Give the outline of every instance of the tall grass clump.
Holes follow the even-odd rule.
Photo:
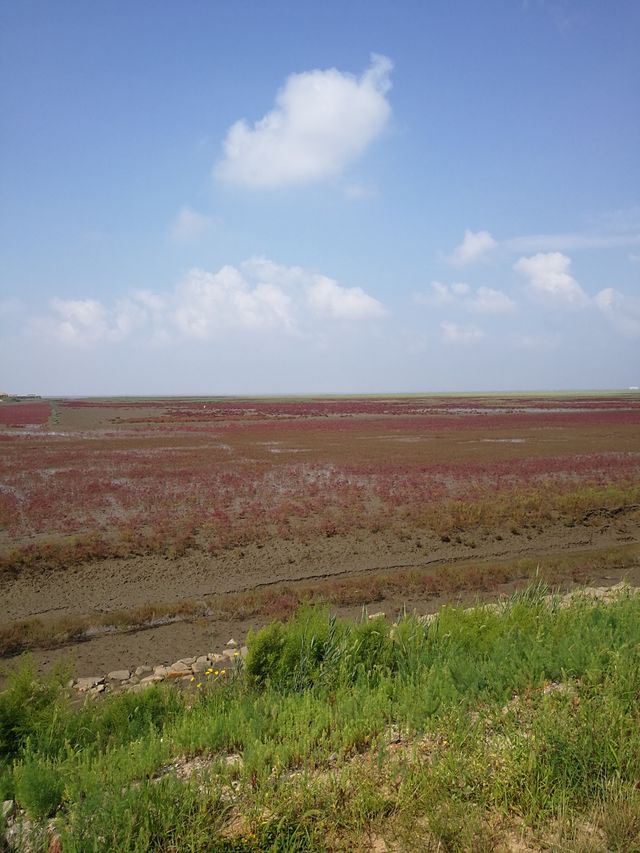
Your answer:
[[[635,850],[640,836],[640,654],[640,596],[623,593],[607,603],[583,595],[566,602],[538,584],[498,605],[465,609],[449,606],[427,620],[409,614],[393,624],[383,618],[340,620],[321,607],[303,607],[288,622],[276,622],[251,635],[246,663],[229,678],[206,681],[202,689],[181,693],[169,686],[153,687],[142,693],[117,695],[72,710],[61,687],[42,686],[25,670],[0,697],[3,725],[1,784],[5,794],[37,821],[54,814],[64,850],[191,850],[228,851],[369,849],[382,837],[404,850],[495,850],[515,832],[535,849]]]

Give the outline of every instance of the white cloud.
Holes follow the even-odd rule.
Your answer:
[[[569,271],[571,263],[570,257],[558,252],[540,253],[533,256],[520,258],[514,265],[514,269],[527,279],[531,290],[536,296],[546,303],[559,306],[576,307],[583,307],[589,304],[589,298],[577,281],[572,277]]]
[[[332,69],[311,71],[290,75],[277,95],[274,108],[251,127],[243,119],[230,126],[224,144],[224,156],[216,166],[215,175],[219,179],[251,189],[264,190],[313,182],[338,174],[362,153],[369,144],[385,127],[391,111],[386,95],[390,88],[391,61],[386,57],[372,53],[370,66],[360,78]]]
[[[451,264],[455,266],[465,266],[475,262],[492,250],[497,245],[496,241],[488,231],[473,232],[469,230],[465,230],[464,237],[462,243],[456,247],[448,259]]]
[[[185,337],[208,338],[216,331],[232,329],[244,329],[255,330],[278,326],[284,329],[292,329],[293,321],[289,297],[283,290],[274,285],[261,282],[252,287],[234,266],[226,266],[214,274],[198,269],[191,270],[177,289],[177,306],[172,317],[178,329]]]
[[[81,346],[120,341],[132,337],[153,342],[187,339],[205,340],[239,333],[272,332],[311,336],[322,333],[319,322],[360,321],[378,318],[386,314],[383,305],[359,287],[343,287],[335,280],[301,267],[280,265],[264,257],[247,259],[239,268],[228,265],[214,273],[199,269],[190,270],[172,291],[161,293],[145,290],[133,291],[110,307],[94,299],[52,300],[50,315],[33,320],[33,330],[66,345]]]
[[[105,342],[117,342],[123,340],[148,322],[149,314],[146,291],[134,291],[128,296],[117,301],[111,310],[100,302],[92,299],[61,299],[55,298],[51,300],[52,315],[34,320],[32,325],[37,333],[46,335],[66,345],[83,347]]]
[[[315,276],[307,291],[308,302],[314,312],[321,316],[330,317],[336,319],[362,319],[380,317],[385,313],[382,304],[377,300],[365,293],[360,287],[348,288],[341,287],[332,279],[322,276]]]
[[[509,296],[502,291],[482,286],[478,288],[475,297],[469,304],[470,309],[478,313],[489,314],[496,314],[509,313],[515,309],[515,303]]]
[[[467,283],[459,282],[449,285],[435,281],[431,283],[431,292],[427,294],[416,294],[416,301],[426,305],[445,306],[456,306],[466,311],[482,314],[500,314],[509,313],[515,310],[515,302],[506,294],[502,291],[482,286],[473,291]]]
[[[184,205],[181,209],[174,220],[170,228],[170,236],[173,241],[178,242],[191,242],[196,240],[204,234],[214,222],[211,218],[196,211]]]
[[[95,300],[69,300],[53,299],[51,303],[56,319],[52,321],[51,330],[54,336],[63,343],[74,345],[82,345],[102,340],[109,332],[109,327],[107,313],[103,305]]]
[[[469,325],[460,325],[450,322],[445,321],[440,324],[442,335],[442,340],[446,343],[468,345],[477,343],[484,338],[484,334],[483,330],[475,326]]]
[[[594,298],[594,304],[621,334],[628,337],[640,337],[640,299],[628,297],[613,288],[607,288],[600,291]]]

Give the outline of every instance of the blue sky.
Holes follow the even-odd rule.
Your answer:
[[[640,385],[640,4],[634,1],[516,0],[417,2],[283,2],[35,2],[7,0],[0,5],[1,206],[0,255],[0,390],[49,394],[218,394],[606,388]]]

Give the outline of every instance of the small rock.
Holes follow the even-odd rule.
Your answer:
[[[227,648],[228,647],[235,647],[238,645],[236,641],[232,638],[226,643]]]
[[[169,670],[166,677],[173,678],[180,677],[191,673],[191,669],[190,665],[185,664],[183,661],[179,660],[169,667]]]
[[[109,680],[118,681],[122,682],[128,680],[131,676],[130,670],[117,670],[110,672],[107,676]]]
[[[147,665],[142,665],[137,667],[135,671],[135,675],[139,677],[143,677],[153,672],[153,668]]]
[[[185,657],[187,658],[183,658],[178,661],[189,667],[196,661],[196,657]]]
[[[236,652],[235,650],[230,648],[231,649],[225,649],[222,654],[223,658],[232,659],[236,656]]]
[[[215,653],[211,653],[209,656],[211,662],[214,663],[219,663],[225,660],[225,659],[224,655]]]
[[[379,618],[386,618],[384,612],[382,611],[378,611],[380,612],[373,613],[368,616],[369,620],[373,620]]]
[[[80,692],[86,692],[97,686],[97,685],[104,684],[104,678],[100,676],[93,677],[88,677],[78,678],[75,683],[76,689]]]
[[[226,756],[226,765],[230,767],[243,767],[243,759],[241,755],[237,754],[231,754]]]
[[[210,668],[210,664],[209,660],[205,658],[205,660],[201,660],[199,659],[193,663],[191,667],[191,671],[196,674],[204,672]]]
[[[139,693],[144,691],[151,686],[151,683],[145,683],[141,682],[141,683],[133,685],[130,689],[132,693]]]
[[[150,685],[162,682],[164,680],[164,676],[158,674],[155,674],[142,678],[140,682],[140,686],[150,686]]]
[[[15,802],[12,800],[4,800],[2,806],[2,816],[5,821],[14,815],[15,811]]]
[[[156,676],[163,678],[167,677],[169,670],[166,666],[156,666],[153,671]]]
[[[208,655],[203,655],[196,658],[195,663],[208,663],[210,659]]]
[[[102,682],[98,684],[96,684],[92,689],[91,687],[90,693],[94,695],[98,695],[106,690],[106,685]]]
[[[244,659],[247,656],[248,652],[248,647],[245,645],[240,648],[240,657]]]

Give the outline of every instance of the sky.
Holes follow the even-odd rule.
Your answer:
[[[315,0],[150,0],[89,3],[84,0],[0,0],[0,392],[54,395],[235,395],[626,388],[640,384],[640,4],[635,0]]]

